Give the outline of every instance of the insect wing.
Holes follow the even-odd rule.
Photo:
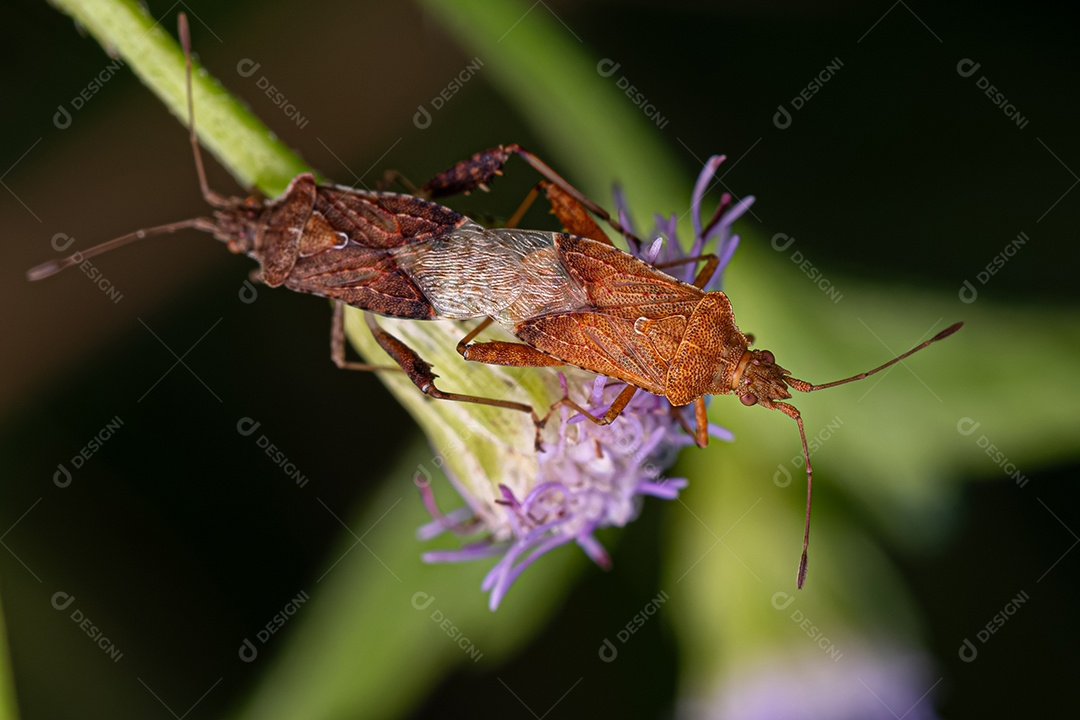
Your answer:
[[[669,364],[686,330],[688,321],[704,295],[699,289],[670,277],[642,261],[609,245],[560,233],[554,240],[562,265],[585,294],[586,304],[569,312],[550,314],[524,320],[514,328],[515,335],[538,349],[584,369],[617,378],[653,393],[664,395]]]
[[[671,277],[643,261],[612,246],[578,237],[561,234],[555,240],[562,261],[573,277],[585,290],[589,303],[594,308],[616,316],[657,320],[674,315],[689,316],[704,294],[700,289]]]

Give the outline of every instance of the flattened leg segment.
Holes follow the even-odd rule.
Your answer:
[[[465,345],[459,345],[458,350],[466,361],[493,365],[513,367],[544,367],[565,365],[565,363],[542,353],[527,344],[504,341],[490,341]]]
[[[567,233],[580,237],[585,237],[608,245],[612,245],[610,240],[599,226],[586,211],[584,207],[567,192],[558,185],[552,182],[542,181],[539,186],[543,188],[552,208],[552,212],[560,221],[566,229]]]

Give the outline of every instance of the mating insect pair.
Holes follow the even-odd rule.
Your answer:
[[[727,295],[703,290],[719,264],[712,254],[680,262],[704,262],[693,283],[686,283],[613,246],[587,212],[598,216],[635,245],[641,242],[531,153],[514,144],[479,153],[430,180],[416,196],[318,184],[310,173],[297,176],[277,200],[226,198],[208,189],[194,126],[189,35],[185,17],[180,14],[180,35],[187,61],[190,136],[202,194],[214,209],[212,217],[195,218],[134,232],[64,259],[48,262],[28,272],[35,281],[89,257],[146,236],[191,228],[211,233],[233,251],[256,259],[264,284],[333,299],[332,358],[339,367],[370,370],[372,366],[345,361],[344,304],[366,310],[367,323],[376,340],[418,388],[433,398],[484,404],[529,413],[539,429],[557,406],[569,405],[599,425],[614,422],[639,389],[666,397],[675,408],[694,404],[696,444],[707,444],[706,394],[736,394],[744,404],[780,410],[798,423],[807,473],[806,519],[797,585],[805,580],[812,490],[812,470],[801,413],[789,403],[790,389],[809,392],[861,379],[882,370],[960,329],[960,322],[876,369],[820,386],[791,377],[769,351],[750,349],[748,339],[738,330]],[[376,322],[375,315],[416,320],[476,319],[480,322],[456,347],[465,360],[495,365],[529,367],[571,365],[622,381],[627,386],[600,418],[564,398],[540,417],[531,406],[513,401],[444,392],[437,388],[430,365]],[[567,233],[508,228],[488,229],[431,199],[485,187],[515,153],[547,178],[543,185]],[[494,321],[522,342],[473,341]]]

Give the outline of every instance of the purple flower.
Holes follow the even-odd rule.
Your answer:
[[[694,444],[667,399],[640,390],[612,425],[600,426],[565,408],[547,424],[555,429],[545,439],[544,449],[537,453],[535,477],[516,492],[501,482],[488,497],[478,496],[477,486],[464,484],[447,468],[448,476],[468,504],[448,514],[440,513],[428,484],[418,483],[433,520],[419,530],[420,539],[429,539],[446,531],[462,536],[480,536],[458,549],[427,552],[422,558],[427,562],[455,562],[490,557],[500,557],[481,585],[490,594],[490,608],[495,610],[514,581],[542,554],[574,540],[600,567],[610,567],[610,557],[593,535],[598,528],[624,525],[637,517],[645,496],[673,500],[687,484],[686,478],[668,478],[663,475],[683,446]],[[694,240],[689,250],[683,250],[676,233],[677,217],[656,217],[656,229],[634,254],[651,263],[666,263],[703,254],[712,240],[721,264],[706,289],[718,289],[721,274],[739,242],[730,225],[754,202],[751,196],[733,204],[730,194],[724,194],[708,224],[701,224],[701,202],[723,156],[710,157],[694,188],[691,205]],[[621,381],[569,370],[559,375],[562,389],[593,414],[601,416],[625,386]],[[688,282],[694,279],[698,263],[690,262],[669,267],[669,273]],[[621,193],[617,188],[615,201],[622,224],[637,236]],[[729,442],[734,436],[722,427],[710,424],[709,435]]]

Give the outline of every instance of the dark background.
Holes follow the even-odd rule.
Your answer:
[[[336,371],[327,358],[329,310],[319,300],[263,289],[250,307],[235,302],[251,264],[196,233],[154,239],[93,261],[125,296],[114,306],[74,270],[33,286],[23,279],[25,269],[54,255],[48,240],[57,232],[78,236],[81,247],[137,228],[203,213],[184,129],[124,68],[59,131],[51,119],[108,61],[99,46],[44,3],[15,2],[0,10],[4,96],[3,252],[2,499],[4,601],[19,697],[27,718],[163,710],[124,668],[107,667],[85,636],[58,619],[46,600],[58,588],[87,599],[87,614],[125,640],[123,646],[176,698],[189,696],[205,677],[225,676],[192,716],[214,717],[257,679],[232,663],[235,641],[280,608],[280,600],[317,574],[338,530],[318,511],[298,504],[283,473],[233,430],[239,416],[255,417],[335,509],[361,504],[417,430],[373,376]],[[767,4],[549,2],[598,57],[614,57],[670,121],[664,137],[690,178],[708,153],[747,154],[728,181],[759,197],[753,237],[796,232],[828,273],[953,292],[1023,228],[1033,241],[982,291],[1022,308],[1076,305],[1076,176],[1080,155],[1074,136],[1078,58],[1072,12],[1047,4],[940,7],[881,3]],[[201,61],[308,162],[339,182],[374,181],[389,167],[419,181],[483,147],[515,140],[542,153],[535,136],[482,77],[468,85],[424,132],[412,125],[413,112],[444,86],[447,70],[468,58],[418,7],[402,3],[189,3],[221,43],[195,24],[194,43]],[[940,592],[968,577],[1015,577],[1023,568],[1048,566],[1062,554],[1061,534],[1035,506],[1017,507],[1013,487],[989,467],[986,481],[966,485],[962,531],[931,560],[901,561],[927,621],[937,662],[949,682],[934,702],[946,717],[1037,716],[1072,706],[1070,678],[1077,677],[1075,586],[1057,585],[1047,605],[1005,628],[977,669],[958,662],[954,638],[973,632],[965,596]],[[504,717],[521,709],[495,678],[516,687],[542,683],[531,670],[557,661],[568,637],[609,617],[631,617],[641,604],[620,591],[659,572],[661,510],[646,515],[623,534],[612,574],[588,573],[545,633],[509,665],[450,676],[417,712],[432,717],[463,706],[474,716]],[[559,711],[571,717],[602,701],[613,715],[669,715],[679,670],[674,637],[660,624],[649,624],[617,674],[582,685]],[[62,493],[51,483],[52,473],[114,415],[125,424]],[[786,132],[773,127],[772,115],[835,56],[845,63],[836,80],[811,100]],[[254,58],[310,123],[300,130],[232,68],[243,57]],[[1031,122],[1021,131],[954,69],[959,58],[972,58]],[[1049,505],[1076,507],[1075,464],[1025,469]],[[508,177],[490,198],[463,200],[458,206],[506,216],[533,180]],[[1074,378],[1047,378],[1030,400],[1039,412],[1054,413],[1054,383]],[[211,185],[223,193],[243,192],[211,161]],[[172,30],[175,8],[151,1],[150,11]],[[1056,583],[1076,576],[1076,558],[1067,554]],[[206,667],[213,657],[228,657],[228,672]],[[117,615],[140,592],[137,614]],[[155,627],[152,641],[136,629]]]

